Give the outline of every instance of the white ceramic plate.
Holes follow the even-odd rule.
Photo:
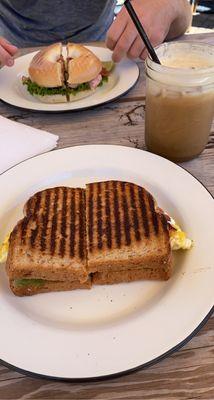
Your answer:
[[[97,145],[68,148],[51,152],[28,160],[9,170],[0,176],[0,241],[7,234],[22,215],[23,204],[33,193],[43,188],[59,185],[81,186],[88,182],[99,180],[116,179],[130,181],[146,187],[158,199],[158,204],[177,220],[195,244],[192,250],[176,254],[174,275],[168,282],[153,282],[145,281],[108,286],[96,286],[89,290],[42,294],[23,298],[15,297],[8,288],[8,281],[2,264],[0,275],[0,312],[1,318],[0,341],[0,359],[7,364],[28,372],[61,379],[84,379],[105,377],[129,371],[158,360],[182,344],[196,332],[207,317],[213,305],[214,294],[213,290],[214,272],[213,260],[214,212],[214,203],[210,194],[193,176],[174,164],[160,157],[144,151],[118,146]]]
[[[23,108],[33,110],[54,112],[85,109],[105,103],[117,98],[132,88],[138,79],[139,73],[139,69],[136,63],[127,59],[122,60],[119,64],[117,64],[110,75],[108,83],[97,89],[94,94],[80,100],[69,103],[48,104],[40,102],[40,101],[29,94],[21,82],[22,75],[28,76],[28,67],[33,57],[37,53],[35,52],[19,57],[12,68],[5,67],[0,70],[0,98],[4,101],[12,105]],[[107,61],[111,60],[112,52],[105,48],[100,47],[86,46],[91,50],[103,61]]]

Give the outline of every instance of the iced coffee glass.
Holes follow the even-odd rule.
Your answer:
[[[162,65],[155,63],[148,57],[146,60],[146,106],[145,129],[145,137],[147,149],[152,152],[163,156],[174,161],[185,161],[193,158],[200,154],[207,144],[214,114],[214,46],[202,43],[180,42],[171,42],[160,45],[156,50]]]

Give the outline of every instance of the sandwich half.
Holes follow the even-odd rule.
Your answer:
[[[74,101],[81,98],[86,97],[94,93],[94,90],[98,87],[102,85],[104,79],[101,74],[102,68],[102,64],[98,57],[85,47],[79,44],[68,43],[66,47],[67,52],[66,69],[66,80],[68,96],[68,101]]]
[[[69,290],[76,288],[89,288],[91,284],[87,271],[86,258],[85,231],[85,190],[77,188],[58,187],[40,191],[29,199],[24,208],[25,216],[15,227],[10,236],[9,251],[6,264],[6,268],[12,291],[17,295],[29,295],[48,291]]]
[[[115,181],[108,181],[88,184],[86,188],[86,210],[87,242],[88,272],[92,274],[93,283],[107,284],[111,283],[128,282],[141,279],[154,279],[165,280],[169,279],[172,273],[172,253],[170,242],[169,229],[166,216],[157,206],[152,195],[143,188],[131,183]]]
[[[64,60],[62,54],[62,43],[56,43],[45,48],[38,52],[33,58],[28,69],[29,77],[22,77],[23,84],[27,86],[27,89],[29,93],[38,99],[43,102],[52,103],[67,103],[67,95],[65,79],[65,69]]]
[[[29,77],[22,77],[22,83],[27,86],[28,92],[43,102],[50,103],[58,103],[75,101],[93,94],[96,89],[108,80],[109,72],[105,69],[97,56],[87,48],[79,44],[68,43],[66,47],[67,56],[63,55],[63,48],[61,43],[57,43],[40,50],[33,58],[29,67]]]

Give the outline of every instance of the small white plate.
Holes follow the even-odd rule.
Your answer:
[[[90,290],[79,290],[67,292],[40,294],[35,296],[19,298],[13,295],[9,288],[4,266],[0,267],[0,312],[1,318],[0,341],[0,358],[2,362],[26,372],[59,379],[83,379],[100,378],[122,373],[153,363],[180,346],[196,332],[208,316],[213,305],[214,295],[213,289],[214,273],[213,257],[214,217],[214,203],[210,194],[194,177],[178,166],[160,157],[144,151],[118,146],[93,145],[68,148],[44,154],[21,163],[0,176],[0,242],[14,226],[18,219],[22,217],[22,208],[26,200],[35,192],[43,188],[59,185],[82,186],[87,182],[110,179],[126,180],[144,186],[154,195],[161,207],[173,216],[194,241],[194,247],[190,251],[178,252],[175,256],[175,266],[173,276],[168,282],[143,281],[107,286],[95,286]]]
[[[46,104],[41,102],[27,92],[26,86],[23,86],[21,79],[23,75],[28,77],[28,67],[32,59],[36,52],[22,56],[15,60],[15,65],[11,68],[5,67],[0,70],[0,98],[4,101],[12,105],[23,108],[32,110],[56,112],[63,111],[84,109],[108,102],[117,98],[132,88],[136,82],[139,76],[139,69],[136,63],[127,59],[122,60],[119,64],[117,64],[111,73],[108,82],[96,90],[95,93],[85,98],[69,103]],[[111,61],[112,52],[104,47],[86,46],[99,57],[101,61]]]

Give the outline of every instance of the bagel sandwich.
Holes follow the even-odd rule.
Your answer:
[[[48,103],[64,103],[78,100],[93,94],[96,89],[108,81],[108,77],[110,73],[95,54],[87,48],[80,44],[68,43],[66,47],[66,57],[63,56],[63,47],[61,43],[55,43],[38,52],[33,58],[28,69],[29,77],[22,76],[22,83],[27,86],[28,92],[43,102]]]

